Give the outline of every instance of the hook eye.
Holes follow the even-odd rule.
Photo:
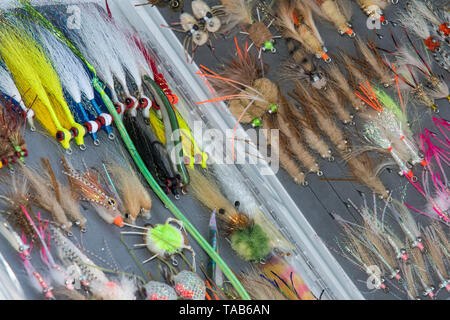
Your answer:
[[[94,145],[97,146],[101,145],[100,144],[100,140],[99,139],[95,139],[94,141]]]
[[[79,146],[80,150],[84,151],[88,148],[83,144]]]
[[[110,140],[114,140],[116,137],[114,133],[110,133],[108,136],[108,137]]]
[[[66,150],[66,154],[71,155],[73,152],[74,151],[70,148],[69,148],[67,149]]]

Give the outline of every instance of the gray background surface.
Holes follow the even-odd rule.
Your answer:
[[[335,211],[349,220],[353,219],[354,212],[346,208],[342,201],[350,198],[359,205],[362,201],[356,189],[361,190],[370,195],[369,191],[355,182],[320,181],[317,176],[308,175],[309,186],[300,188],[282,169],[278,175],[293,198],[323,241],[333,248],[337,249],[335,239],[341,233],[338,226],[327,212]],[[107,226],[87,204],[83,212],[88,219],[88,232],[82,235],[74,228],[74,239],[78,239],[91,252],[90,257],[101,266],[142,275],[131,257],[121,242],[118,228],[114,226]],[[61,169],[59,161],[62,152],[55,142],[45,136],[27,131],[27,141],[30,155],[26,163],[35,167],[40,164],[40,157],[49,157],[56,170]],[[220,36],[214,41],[215,55],[206,47],[197,49],[195,61],[209,67],[218,66],[233,53],[234,46],[232,37],[225,38]],[[188,195],[175,202],[183,212],[203,235],[208,236],[209,213]],[[88,137],[87,142],[88,149],[84,152],[76,150],[69,160],[78,168],[83,169],[82,158],[88,166],[101,166],[101,162],[107,155],[100,151],[107,146],[110,150],[114,148],[107,140],[103,131],[100,135],[103,144],[96,148]],[[378,292],[368,292],[365,282],[367,276],[338,254],[334,254],[367,299],[390,299],[405,298],[403,293],[394,291],[388,295]],[[14,269],[30,299],[38,299],[42,296],[31,288],[27,279],[19,258],[11,248],[2,239],[0,249]],[[331,54],[339,47],[352,52],[352,40],[347,37],[341,37],[328,24],[320,24],[319,29]],[[276,43],[278,54],[264,54],[264,62],[270,66],[269,78],[278,81],[278,73],[281,65],[287,56],[285,44],[282,40]],[[400,196],[408,182],[396,174],[385,171],[380,176],[388,189],[393,190],[395,196]],[[325,177],[333,178],[347,177],[346,165],[339,160],[332,163],[325,161],[320,162]],[[225,239],[219,238],[221,255],[236,273],[247,266],[235,257]],[[373,32],[366,28],[366,16],[354,5],[353,27],[359,36],[374,36]],[[153,203],[151,223],[163,223],[171,214],[153,194]],[[415,133],[425,126],[432,127],[428,110],[419,107],[419,113],[414,120]],[[403,39],[400,28],[389,25],[377,31],[384,38],[376,40],[384,47],[393,48],[388,32],[389,27]],[[420,207],[424,204],[418,193],[407,186],[406,196],[409,204]],[[205,262],[207,257],[190,237],[190,242],[196,251],[198,262]],[[168,8],[161,11],[169,23],[177,20],[179,14],[171,12]],[[153,262],[144,266],[158,280],[158,264]],[[448,103],[442,100],[438,102],[442,117],[448,118]],[[386,13],[388,20],[393,18],[396,10],[401,10],[401,5],[389,7]],[[135,251],[141,261],[149,257],[150,253],[145,249],[140,249]],[[127,236],[126,240],[129,246],[141,242],[139,236]],[[40,267],[39,257],[34,255],[33,262]],[[191,12],[190,1],[186,1],[185,10]],[[287,90],[290,84],[281,82],[283,89]],[[443,299],[447,298],[446,294],[441,293],[439,297]],[[245,41],[245,36],[237,35],[240,40]],[[141,226],[145,221],[137,221]],[[179,34],[180,39],[183,40],[183,34]]]

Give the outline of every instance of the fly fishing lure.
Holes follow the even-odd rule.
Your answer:
[[[389,152],[400,169],[399,176],[408,175],[412,180],[414,175],[410,168],[419,163],[426,167],[426,163],[420,153],[418,147],[408,126],[406,115],[389,95],[382,90],[376,87],[372,88],[369,82],[365,86],[360,84],[360,91],[355,94],[378,112],[372,113],[367,112],[362,116],[365,120],[363,135],[369,141],[375,144],[380,148]]]
[[[215,34],[219,32],[222,26],[222,23],[219,17],[221,14],[220,6],[209,7],[204,1],[199,0],[195,0],[191,2],[193,14],[183,12],[180,16],[180,21],[173,25],[180,25],[182,29],[166,26],[174,31],[185,33],[185,38],[183,42],[183,46],[187,62],[189,60],[188,56],[191,55],[191,63],[193,60],[196,49],[208,43],[208,45],[212,52],[214,51],[210,35],[211,34]]]
[[[410,263],[403,263],[402,266],[402,274],[404,275],[405,279],[404,287],[410,300],[420,300],[420,295],[419,291],[417,287],[417,283],[415,273],[413,267]]]
[[[294,269],[287,259],[274,255],[264,264],[259,265],[259,269],[261,270],[260,277],[279,289],[284,296],[291,300],[317,300],[317,299],[308,287],[304,280],[302,278]]]
[[[283,136],[279,136],[279,147],[276,151],[272,146],[272,152],[278,156],[280,164],[292,178],[295,183],[305,186],[309,185],[306,179],[306,174],[302,170],[296,160],[288,150],[289,145],[287,139]],[[276,127],[268,116],[263,119],[264,128],[266,128],[269,130],[276,129]],[[269,140],[269,137],[266,138]]]
[[[171,27],[172,30],[185,33],[185,38],[183,42],[183,46],[185,54],[186,60],[189,60],[188,56],[191,55],[191,61],[193,61],[194,55],[197,48],[204,45],[209,42],[212,48],[208,32],[204,29],[201,28],[195,17],[188,13],[182,13],[180,16],[180,21],[179,23],[183,29],[179,30]]]
[[[178,263],[175,258],[175,254],[182,254],[183,250],[187,250],[191,252],[192,256],[192,267],[194,271],[196,267],[195,260],[195,252],[188,242],[187,236],[184,230],[182,222],[173,218],[168,218],[164,224],[159,224],[154,226],[150,225],[143,227],[125,224],[128,226],[140,230],[138,231],[122,231],[121,234],[128,235],[139,235],[143,236],[144,243],[140,244],[134,244],[134,247],[141,248],[146,248],[154,255],[142,262],[144,264],[149,262],[158,257],[165,259],[171,258],[173,264],[177,265]],[[171,225],[172,222],[175,225]]]
[[[82,126],[77,125],[69,119],[70,110],[65,110],[63,105],[67,106],[63,96],[59,81],[53,68],[43,52],[41,47],[34,39],[32,34],[23,25],[19,25],[17,19],[13,23],[4,21],[0,38],[1,46],[0,51],[6,65],[13,76],[26,105],[31,107],[35,112],[36,117],[46,130],[61,143],[64,148],[70,150],[70,141],[73,135],[77,137],[77,143],[82,144],[83,136],[85,131]],[[56,108],[52,106],[58,104],[63,104]]]
[[[343,256],[363,271],[370,277],[372,288],[376,289],[380,289],[387,293],[390,291],[386,284],[386,279],[384,271],[381,267],[381,263],[380,262],[360,238],[359,232],[355,232],[355,230],[343,222],[339,222],[344,232],[344,237],[337,243],[340,248]],[[333,214],[334,218],[340,219],[339,215]],[[373,272],[374,269],[380,272]]]
[[[336,90],[339,90],[345,97],[353,109],[357,112],[364,110],[365,106],[361,100],[356,97],[354,93],[356,86],[352,80],[346,77],[336,63],[331,63],[325,72],[325,76],[327,79],[327,83]]]
[[[448,215],[450,194],[447,175],[444,169],[444,165],[448,164],[449,140],[444,141],[438,137],[438,135],[425,128],[423,132],[419,133],[421,145],[421,151],[424,155],[424,159],[427,163],[427,170],[423,170],[420,176],[420,181],[410,181],[415,188],[425,199],[427,203],[424,209],[420,210],[408,205],[409,208],[434,220],[449,225],[450,220]],[[445,137],[448,130],[448,124],[446,120],[433,117],[433,120],[437,127]]]
[[[13,108],[15,107],[11,100],[8,101],[4,98],[0,96],[0,168],[9,166],[10,167],[18,161],[24,162],[24,158],[28,156],[28,152],[26,142],[24,136],[24,125],[19,114],[16,113]]]
[[[176,275],[173,278],[174,287],[179,296],[185,299],[194,300],[205,300],[206,289],[205,282],[195,273],[185,270],[180,272]]]
[[[377,79],[385,88],[390,87],[394,84],[394,78],[389,72],[391,69],[390,65],[385,63],[379,53],[375,50],[372,49],[375,48],[375,44],[369,40],[366,44],[359,38],[355,40],[356,44],[357,51],[360,58],[352,57],[347,54],[352,61],[356,63],[351,66],[355,71],[355,64],[359,65],[358,71],[362,72],[366,75],[372,79]],[[347,71],[351,72],[350,70]]]
[[[249,188],[245,183],[241,181],[242,178],[239,172],[231,165],[219,164],[213,164],[210,172],[220,186],[226,199],[230,199],[231,203],[235,203],[235,208],[241,212],[252,216],[253,220],[263,229],[266,234],[271,235],[270,240],[271,247],[275,248],[280,255],[285,254],[289,255],[289,252],[294,250],[293,246],[267,218],[261,210],[260,205],[257,201]]]
[[[144,76],[144,82],[155,99],[156,103],[160,106],[162,117],[164,124],[164,128],[166,139],[166,146],[173,168],[179,176],[179,178],[182,188],[190,183],[190,178],[188,173],[186,167],[183,155],[182,130],[180,130],[180,124],[177,117],[177,114],[164,92],[153,79],[147,76]]]
[[[29,278],[30,284],[34,287],[36,291],[41,292],[44,297],[48,300],[54,300],[56,299],[53,293],[53,288],[48,281],[42,274],[38,272],[27,256],[21,254],[21,258],[25,269]]]
[[[424,229],[424,242],[426,246],[427,250],[426,256],[428,260],[439,280],[439,288],[443,288],[448,292],[450,292],[450,277],[449,272],[448,259],[446,256],[445,249],[441,243],[438,233],[443,231],[436,228],[436,224],[432,224]]]
[[[144,161],[154,177],[158,180],[159,185],[164,188],[167,193],[172,193],[176,198],[180,198],[179,189],[180,184],[169,157],[169,154],[164,146],[154,134],[149,126],[144,121],[142,114],[134,108],[127,110],[124,116],[124,124],[130,134],[131,138],[135,143],[140,154],[144,155]]]
[[[301,4],[300,2],[293,2],[290,0],[282,0],[278,6],[278,18],[276,22],[284,31],[284,36],[287,38],[291,38],[299,42],[307,50],[312,54],[328,63],[332,59],[327,55],[327,50],[314,22],[312,17],[312,13],[310,8]]]
[[[344,230],[353,234],[353,240],[358,241],[362,248],[367,251],[367,254],[371,255],[374,260],[376,266],[378,266],[382,271],[382,273],[391,279],[395,279],[401,282],[403,281],[400,272],[398,261],[395,256],[394,251],[387,240],[380,231],[380,229],[372,222],[368,216],[364,217],[364,225],[354,224],[348,221],[336,214],[332,214],[333,218],[341,225],[345,224],[346,226]],[[368,214],[364,211],[363,215]]]
[[[386,189],[381,181],[377,176],[370,159],[367,154],[361,154],[351,157],[352,150],[349,145],[349,141],[339,127],[338,127],[327,109],[327,105],[317,91],[313,91],[311,95],[304,86],[300,82],[296,82],[297,87],[294,91],[293,98],[306,110],[312,115],[321,131],[329,138],[337,152],[343,159],[345,159],[350,171],[355,178],[375,192],[381,197],[388,197],[389,193]]]
[[[13,228],[7,221],[7,220],[2,217],[4,216],[0,216],[0,232],[5,239],[18,254],[22,254],[25,257],[29,257],[30,260],[30,246],[23,241],[22,237],[19,236]]]
[[[277,118],[278,123],[278,127],[281,133],[285,135],[288,140],[290,145],[289,150],[300,162],[304,168],[310,172],[314,172],[319,176],[323,176],[323,172],[320,169],[318,164],[314,156],[310,154],[305,144],[303,144],[301,140],[301,136],[300,132],[296,128],[295,123],[288,117],[288,113],[287,109],[294,107],[289,105],[288,107],[289,103],[284,95],[280,94],[281,99],[280,106]]]
[[[191,2],[192,10],[193,14],[195,17],[206,30],[211,33],[215,33],[219,31],[222,25],[221,20],[217,16],[217,7],[210,8],[204,1],[200,0],[194,0]]]
[[[83,150],[85,149],[84,142],[84,138],[86,131],[84,127],[76,122],[65,98],[60,80],[57,71],[52,63],[51,59],[48,55],[42,41],[38,43],[34,34],[39,34],[39,32],[32,32],[36,30],[34,25],[30,22],[28,26],[30,34],[30,37],[34,37],[31,41],[36,41],[37,47],[41,56],[34,56],[33,58],[37,60],[34,62],[36,70],[40,72],[49,72],[44,75],[40,74],[41,82],[46,91],[51,102],[56,110],[61,109],[62,115],[64,115],[70,126],[68,128],[77,145]],[[46,65],[48,69],[47,71],[42,69],[42,65]],[[24,25],[25,29],[27,26]]]
[[[119,209],[119,205],[118,200],[107,192],[99,180],[99,174],[92,169],[87,169],[85,173],[82,173],[70,167],[64,157],[62,160],[64,168],[63,173],[67,176],[72,187],[79,195],[80,199],[88,202],[91,204],[102,219],[109,224],[114,224],[120,227],[123,227],[123,217]]]
[[[250,269],[240,274],[241,282],[248,292],[253,300],[289,300],[282,291],[265,279],[263,277],[260,271],[253,267],[250,268]]]
[[[219,226],[230,239],[232,247],[241,258],[247,261],[259,261],[269,254],[271,248],[269,235],[265,233],[264,229],[253,221],[251,213],[246,214],[238,212],[238,209],[234,206],[222,195],[220,190],[214,181],[206,177],[194,169],[189,169],[192,181],[187,190],[201,203],[211,211],[217,208],[217,218],[223,223]]]
[[[86,231],[86,227],[87,219],[81,214],[78,196],[74,191],[69,183],[63,183],[57,180],[53,169],[50,163],[49,159],[41,158],[42,163],[44,167],[43,176],[47,181],[57,200],[60,205],[64,210],[70,220],[84,232]]]
[[[68,233],[71,234],[70,230],[72,226],[72,222],[68,219],[64,210],[58,200],[58,196],[54,192],[51,180],[47,180],[44,176],[40,175],[35,169],[32,169],[24,165],[20,165],[20,172],[26,178],[31,189],[32,203],[50,213],[57,224]]]
[[[356,35],[352,28],[352,26],[349,21],[351,17],[351,11],[350,4],[341,2],[340,3],[336,0],[298,0],[302,4],[310,7],[317,15],[331,23],[337,30],[341,35],[347,34],[349,37],[354,38]]]
[[[138,94],[141,98],[145,98],[143,90],[143,83],[142,78],[151,74],[151,71],[147,60],[141,48],[136,40],[139,36],[136,29],[132,25],[126,16],[121,11],[114,15],[114,18],[107,19],[106,15],[102,15],[105,19],[110,30],[109,35],[113,32],[114,36],[113,41],[117,42],[120,41],[121,46],[117,47],[117,54],[128,74],[134,82],[134,84],[137,88]]]
[[[109,300],[135,300],[136,285],[134,281],[124,277],[114,281],[109,279],[99,267],[77,247],[68,239],[53,225],[49,225],[51,236],[57,252],[58,256],[64,264],[67,269],[74,270],[73,276],[82,286],[88,290],[90,294],[94,299]]]
[[[422,242],[422,234],[416,222],[406,206],[402,203],[397,200],[393,199],[388,205],[391,213],[409,240],[410,246],[416,248],[420,251],[424,251],[424,246]]]
[[[10,176],[10,179],[3,181],[4,185],[4,193],[0,197],[0,201],[5,205],[3,212],[6,218],[17,230],[31,239],[36,237],[34,230],[22,212],[21,206],[26,207],[30,213],[33,203],[29,191],[30,187],[26,177],[15,174]]]
[[[261,127],[265,129],[279,129],[288,143],[282,146],[288,148],[279,155],[288,156],[291,152],[295,157],[309,172],[313,172],[319,175],[323,174],[320,170],[318,163],[301,141],[300,135],[295,126],[285,115],[284,110],[287,100],[281,95],[278,87],[266,77],[262,77],[262,70],[258,66],[257,58],[249,53],[241,51],[236,40],[236,48],[238,53],[238,57],[232,60],[220,74],[214,72],[201,65],[202,72],[197,73],[210,80],[215,87],[219,97],[209,100],[196,103],[199,104],[223,100],[232,100],[229,104],[229,108],[232,114],[238,119],[234,131],[235,133],[239,122],[249,123],[254,127]],[[289,160],[280,160],[286,165]],[[269,120],[262,120],[265,118],[274,118]],[[302,179],[297,183],[302,183],[304,179]],[[282,107],[284,112],[279,112]]]
[[[137,103],[137,99],[131,94],[127,80],[127,72],[130,74],[138,87],[141,82],[141,71],[138,63],[135,58],[134,52],[130,47],[131,40],[127,39],[124,32],[120,30],[101,8],[92,4],[82,4],[84,14],[81,16],[80,29],[68,29],[67,23],[59,23],[61,28],[70,39],[79,45],[80,50],[93,65],[98,75],[106,85],[111,93],[113,102],[116,106],[116,109],[121,112]],[[55,9],[48,8],[49,12],[45,14],[51,17],[54,22],[55,17],[60,17],[62,14]],[[120,99],[116,89],[115,79],[126,96]],[[63,17],[60,22],[68,22]],[[96,29],[96,33],[91,31]],[[126,102],[125,106],[121,103]]]
[[[145,293],[146,300],[177,300],[177,295],[176,291],[172,287],[165,283],[156,281],[150,281],[143,286]]]
[[[30,223],[34,230],[42,246],[41,257],[49,271],[49,276],[54,284],[59,287],[63,287],[68,291],[74,290],[74,281],[63,267],[57,264],[50,251],[45,239],[46,235],[46,231],[41,222],[40,214],[38,214],[39,224],[39,229],[36,225],[25,208],[26,207],[21,207],[22,211],[26,218]]]
[[[414,33],[419,38],[422,40],[426,48],[431,51],[433,56],[438,64],[449,72],[450,62],[448,59],[448,52],[447,47],[443,44],[447,41],[450,31],[447,21],[429,9],[427,5],[423,2],[415,0],[407,2],[407,10],[398,13],[399,21],[401,21],[404,27]]]
[[[11,267],[6,260],[0,252],[0,298],[3,300],[25,300],[26,296],[22,287]]]
[[[106,171],[108,175],[110,174],[112,179],[114,182],[114,186],[117,190],[122,201],[125,212],[124,216],[127,222],[134,223],[138,216],[142,216],[149,220],[150,216],[150,212],[152,204],[151,197],[143,185],[140,179],[128,162],[126,162],[125,165],[115,164],[106,165]]]
[[[163,103],[166,109],[171,105],[176,117],[178,127],[181,132],[182,147],[185,165],[192,166],[195,164],[201,164],[202,167],[206,168],[207,154],[201,151],[192,134],[190,127],[178,109],[174,107],[176,104],[181,105],[180,108],[185,108],[184,101],[178,98],[177,94],[174,94],[167,83],[164,75],[158,71],[157,62],[155,55],[151,53],[144,42],[139,38],[135,38],[136,44],[142,52],[147,62],[150,66],[152,70],[154,78],[153,80],[149,78],[146,80],[151,82],[151,87],[146,83],[146,89],[154,95],[160,95],[160,90],[163,91],[167,99],[158,99],[159,103]],[[141,96],[139,103],[139,107],[142,111],[145,121],[150,123],[154,133],[162,144],[167,144],[166,133],[166,126],[168,122],[165,123],[162,114],[161,107],[156,103],[156,99],[152,101],[145,96]],[[169,138],[176,138],[177,126],[173,127],[176,123],[171,121],[170,126],[173,133]],[[169,116],[174,116],[169,107],[168,112]],[[158,87],[154,86],[155,82]]]
[[[98,145],[100,142],[98,138],[98,131],[102,128],[109,134],[109,138],[115,138],[110,127],[113,118],[108,114],[101,112],[99,107],[95,101],[94,90],[92,86],[90,78],[81,62],[66,45],[60,41],[45,28],[41,27],[37,29],[41,40],[50,56],[64,88],[69,94],[76,105],[78,113],[80,114],[87,133],[91,134],[95,144]],[[99,117],[93,117],[82,104],[82,94],[84,94],[97,111]]]
[[[348,125],[353,125],[356,123],[352,120],[354,119],[354,115],[350,113],[350,112],[345,106],[345,98],[337,89],[330,85],[327,89],[321,92],[328,103],[329,108],[337,117],[343,124]]]
[[[258,57],[261,57],[261,52],[267,52],[276,53],[276,46],[275,48],[276,39],[281,38],[280,36],[273,35],[270,29],[274,21],[274,18],[267,24],[261,17],[260,9],[256,5],[257,1],[251,0],[221,0],[223,13],[224,27],[225,31],[230,31],[238,25],[241,25],[244,30],[239,33],[247,35],[251,42],[251,45],[246,48],[248,52],[253,46],[258,50]],[[257,21],[254,17],[253,11],[256,6]]]
[[[7,100],[11,100],[14,104],[19,106],[22,112],[22,114],[26,119],[31,131],[36,131],[34,120],[35,113],[31,108],[27,108],[16,85],[9,72],[4,66],[0,66],[0,92],[8,97],[3,97]]]
[[[299,80],[304,80],[309,81],[314,88],[319,89],[324,88],[327,84],[327,79],[324,75],[323,71],[318,65],[311,54],[307,52],[304,48],[299,46],[292,40],[288,40],[287,45],[289,50],[290,56],[283,65],[282,73],[281,79],[286,81]]]
[[[278,109],[278,90],[275,84],[268,79],[262,76],[263,70],[259,67],[257,58],[253,55],[246,52],[243,53],[239,47],[236,41],[237,58],[230,61],[222,72],[216,73],[201,65],[201,70],[197,74],[208,79],[213,85],[217,93],[218,98],[200,102],[198,104],[217,101],[230,100],[229,108],[231,112],[238,120],[238,122],[249,123],[254,127],[258,127],[262,125],[261,121],[266,112],[271,113],[276,113]]]
[[[418,279],[419,284],[422,289],[422,294],[425,298],[427,296],[431,299],[435,299],[435,288],[432,281],[431,275],[429,272],[428,267],[424,258],[421,252],[417,249],[413,249],[411,253],[412,266]]]
[[[305,86],[299,82],[296,82],[296,88],[294,91],[294,96],[296,99],[309,114],[313,115],[320,129],[327,134],[334,146],[341,152],[347,151],[349,149],[348,142],[340,128],[337,126],[328,110],[327,104],[323,100],[318,98],[318,92],[314,91],[310,94]]]
[[[31,261],[31,246],[26,242],[26,238],[19,236],[3,217],[0,217],[0,232],[10,245],[16,251],[20,257],[23,263],[31,284],[36,290],[40,292],[48,299],[54,299],[53,293],[51,288],[48,283],[43,277],[35,268]]]
[[[368,229],[379,239],[386,244],[386,250],[393,252],[396,259],[400,261],[408,261],[406,236],[401,236],[389,225],[385,222],[386,213],[389,205],[385,203],[380,213],[379,211],[375,194],[373,194],[373,201],[372,208],[369,207],[365,194],[363,192],[359,192],[363,199],[364,203],[362,207],[358,208],[351,199],[348,199],[347,207],[353,207],[363,220],[364,224],[360,227]],[[389,258],[391,265],[395,265],[395,261]],[[387,201],[391,201],[390,197]]]
[[[323,159],[327,159],[329,161],[334,161],[334,159],[331,147],[328,144],[322,137],[319,129],[315,121],[313,116],[306,110],[300,110],[293,105],[294,104],[288,103],[285,111],[286,113],[286,118],[291,119],[297,124],[297,129],[302,133],[303,138],[310,148],[319,154]]]
[[[139,4],[135,4],[136,7],[141,6],[149,5],[158,7],[159,8],[163,8],[168,6],[172,11],[177,12],[183,9],[184,4],[184,0],[148,0],[147,2]]]
[[[383,26],[388,24],[388,20],[386,19],[384,15],[384,11],[389,4],[390,0],[355,0],[355,1],[360,7],[368,17],[375,21],[379,20]],[[391,0],[394,4],[398,2],[398,0]]]
[[[399,87],[397,88],[399,94],[400,106],[382,89],[375,86],[373,88],[369,77],[361,74],[358,81],[360,81],[354,94],[375,111],[363,113],[362,117],[365,121],[364,126],[364,137],[381,151],[386,150],[390,153],[400,168],[399,175],[407,175],[412,178],[414,173],[410,170],[412,166],[419,163],[425,166],[426,164],[418,149],[417,145],[408,126],[406,108],[401,95]],[[367,146],[361,150],[367,151]],[[351,65],[347,68],[353,68]]]
[[[406,30],[404,30],[411,48],[404,45],[399,45],[395,37],[391,34],[394,43],[396,47],[396,51],[391,51],[381,48],[373,46],[374,50],[377,49],[389,54],[390,56],[395,58],[395,65],[393,65],[383,59],[379,59],[395,76],[396,81],[401,89],[410,91],[417,102],[426,106],[435,112],[439,112],[434,100],[444,98],[449,98],[449,90],[447,85],[443,79],[435,74],[420,52],[411,40]]]

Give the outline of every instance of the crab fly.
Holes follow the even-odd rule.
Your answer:
[[[222,25],[221,21],[218,17],[220,10],[216,7],[211,8],[204,2],[200,0],[193,0],[192,3],[192,11],[195,18],[196,18],[200,25],[204,26],[207,31],[211,33],[215,33],[219,31]]]
[[[216,8],[210,8],[205,2],[198,0],[192,1],[192,7],[193,15],[188,13],[182,13],[180,16],[180,22],[174,24],[181,25],[182,30],[170,27],[173,31],[182,32],[186,34],[183,44],[185,54],[187,61],[190,52],[191,57],[191,61],[193,61],[195,50],[199,47],[208,43],[208,47],[213,51],[213,46],[209,34],[219,32],[222,25],[220,20],[217,16],[218,12]]]
[[[192,266],[195,272],[195,253],[192,247],[188,244],[188,240],[182,222],[173,218],[168,218],[164,224],[158,224],[154,226],[149,224],[144,227],[123,223],[125,225],[142,231],[129,231],[121,232],[121,234],[128,235],[139,235],[143,236],[144,243],[140,244],[134,244],[134,248],[147,248],[153,255],[142,262],[144,264],[151,261],[155,258],[160,257],[164,259],[170,258],[172,260],[172,264],[176,266],[178,263],[175,258],[175,254],[181,254],[185,249],[191,252],[192,256]]]
[[[159,8],[167,7],[168,6],[171,10],[176,12],[182,10],[184,5],[184,1],[182,0],[148,0],[148,1],[144,3],[136,4],[135,7],[149,5],[155,6]]]
[[[257,17],[257,21],[253,23],[249,26],[248,31],[241,31],[240,33],[248,35],[249,38],[252,42],[248,48],[248,51],[254,45],[258,49],[259,53],[258,57],[260,57],[262,52],[267,52],[276,53],[277,51],[275,47],[275,39],[281,38],[281,36],[274,36],[269,28],[273,25],[274,19],[272,19],[267,26],[261,18],[260,12],[259,8],[256,8]]]

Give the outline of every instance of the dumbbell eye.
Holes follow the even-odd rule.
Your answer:
[[[131,108],[133,105],[133,100],[131,98],[127,98],[125,101],[127,108]]]
[[[112,198],[109,198],[107,202],[109,206],[114,207],[116,204],[116,200]]]
[[[142,98],[139,100],[140,108],[145,109],[149,104],[149,103],[148,99],[144,98]]]

